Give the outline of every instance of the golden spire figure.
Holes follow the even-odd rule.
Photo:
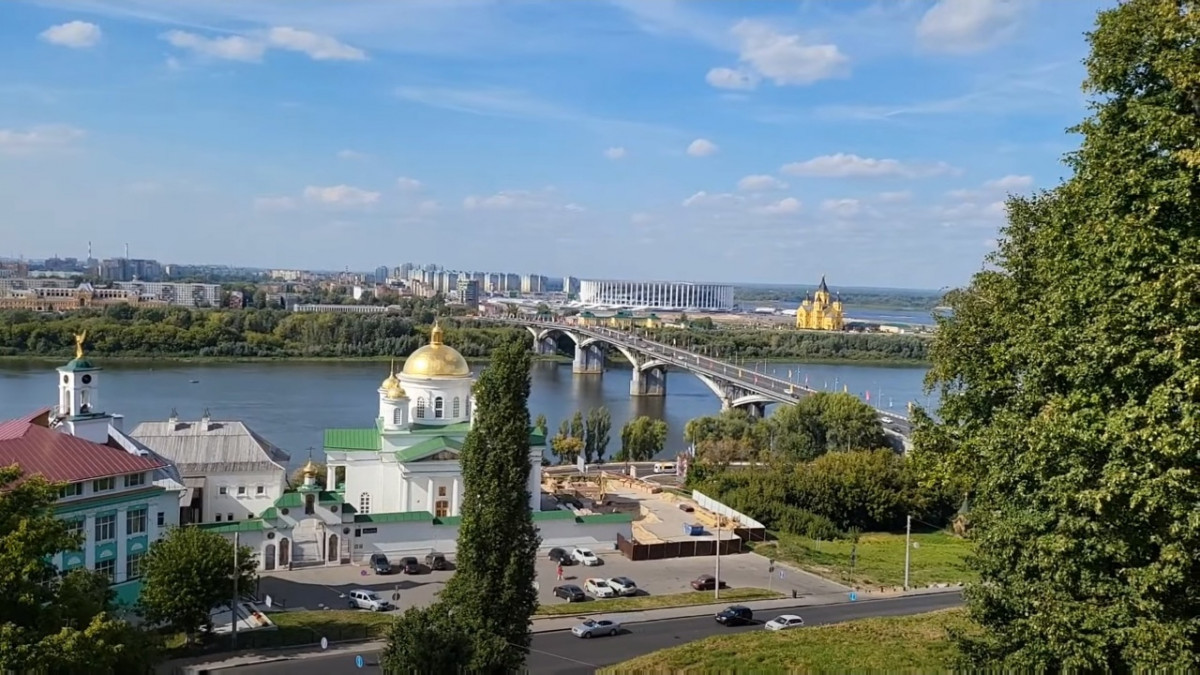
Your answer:
[[[87,336],[87,332],[85,329],[83,332],[75,335],[75,346],[76,344],[75,358],[80,359],[84,358],[84,343]]]
[[[436,319],[431,331],[430,340],[430,345],[443,345],[443,330],[440,325],[440,320]]]

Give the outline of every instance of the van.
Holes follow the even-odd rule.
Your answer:
[[[658,462],[654,464],[654,473],[672,473],[676,472],[676,464],[673,462]]]
[[[364,609],[372,611],[387,611],[393,609],[392,604],[372,591],[364,589],[355,589],[348,592],[348,604],[351,609]]]

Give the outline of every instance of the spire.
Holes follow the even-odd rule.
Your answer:
[[[430,345],[438,346],[444,344],[443,339],[443,329],[441,328],[439,320],[436,320],[431,331],[430,340]]]
[[[822,275],[820,283],[817,291],[822,291],[828,293],[828,287],[827,287],[825,275]]]

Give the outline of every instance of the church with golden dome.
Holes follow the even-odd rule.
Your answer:
[[[823,275],[815,293],[805,299],[797,310],[796,329],[831,331],[843,331],[845,323],[842,303],[839,297],[832,297]]]

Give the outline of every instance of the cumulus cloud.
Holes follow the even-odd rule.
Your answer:
[[[844,198],[842,199],[828,199],[823,201],[821,205],[822,210],[841,218],[849,218],[858,215],[862,209],[861,203],[857,199]]]
[[[618,160],[624,158],[627,154],[625,147],[610,147],[603,152],[604,156],[611,160]]]
[[[756,212],[769,215],[786,215],[798,213],[801,210],[802,204],[799,200],[791,197],[787,197],[775,202],[756,208]]]
[[[748,175],[739,180],[737,186],[740,191],[749,192],[765,192],[785,189],[789,186],[784,182],[773,176],[767,175]]]
[[[912,197],[912,193],[908,191],[888,191],[882,192],[877,196],[878,200],[885,203],[898,203],[910,201]]]
[[[174,47],[212,58],[245,62],[260,62],[267,48],[263,43],[240,36],[209,38],[181,30],[172,30],[163,34],[162,38]]]
[[[885,177],[916,178],[956,172],[954,168],[943,162],[928,164],[905,163],[895,159],[884,159],[866,158],[853,154],[838,153],[831,155],[820,156],[806,161],[787,164],[780,170],[790,175],[831,178],[881,178]]]
[[[267,41],[271,47],[304,53],[314,60],[338,60],[361,61],[367,58],[363,50],[344,44],[331,37],[289,27],[274,27],[267,32]]]
[[[160,36],[174,47],[212,58],[246,62],[259,62],[269,48],[303,53],[313,60],[322,61],[362,61],[368,57],[363,50],[344,44],[331,37],[289,27],[273,27],[264,34],[251,37],[237,35],[211,38],[194,33],[178,30],[172,30]]]
[[[98,44],[102,36],[102,30],[95,24],[77,20],[53,26],[39,34],[40,39],[51,44],[72,48],[88,48]]]
[[[1030,0],[938,0],[923,16],[916,28],[917,39],[921,46],[931,51],[962,54],[982,51],[990,48],[1009,38],[1017,29],[1024,14],[1030,4]]]
[[[420,191],[425,187],[421,181],[408,177],[401,177],[397,179],[397,188],[402,191],[411,193]]]
[[[741,20],[730,30],[739,44],[739,64],[736,68],[722,67],[710,69],[706,78],[709,84],[718,88],[747,90],[755,88],[761,80],[769,80],[778,86],[805,85],[822,80],[845,75],[848,71],[849,60],[835,44],[808,44],[798,35],[781,33],[767,23],[751,20]]]
[[[23,131],[11,129],[0,129],[0,151],[13,154],[30,152],[49,148],[67,146],[83,138],[85,134],[83,130],[68,125],[38,125]]]
[[[377,203],[380,197],[380,193],[343,184],[334,186],[309,186],[305,188],[303,195],[307,201],[330,206],[365,206]]]
[[[727,193],[709,193],[705,191],[699,191],[686,199],[680,204],[684,207],[700,207],[730,205],[742,201],[740,197]]]
[[[718,147],[716,144],[704,138],[699,138],[690,143],[687,149],[687,154],[696,157],[705,157],[717,153]]]

